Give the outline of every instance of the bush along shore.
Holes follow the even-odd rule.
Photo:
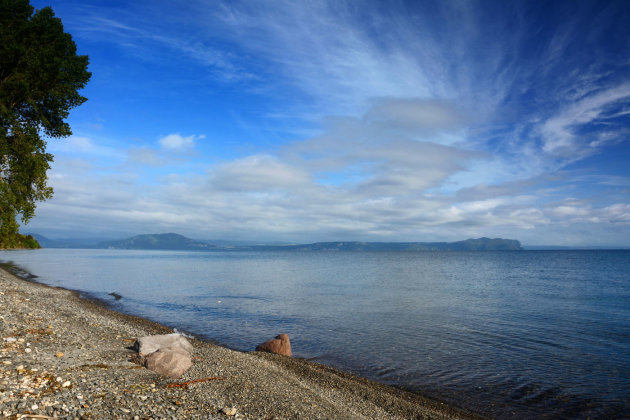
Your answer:
[[[38,241],[31,235],[24,235],[17,233],[13,233],[15,234],[0,235],[0,250],[5,249],[40,249],[41,247]]]
[[[192,366],[180,377],[175,379],[155,373],[143,366],[133,346],[138,337],[172,333],[172,329],[143,319],[114,312],[100,305],[80,298],[76,292],[51,287],[21,279],[0,268],[0,387],[0,418],[21,419],[28,418],[161,419],[165,418],[182,419],[234,418],[249,419],[434,419],[478,418],[474,415],[412,393],[379,384],[321,365],[295,358],[263,352],[240,352],[190,338]]]

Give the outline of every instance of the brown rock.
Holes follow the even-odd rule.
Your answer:
[[[159,374],[175,379],[179,378],[182,375],[192,366],[192,362],[189,353],[180,349],[163,348],[147,355],[144,362],[147,369],[151,370]]]
[[[291,346],[288,334],[281,334],[272,339],[256,347],[256,351],[260,351],[278,354],[290,357],[292,356]]]

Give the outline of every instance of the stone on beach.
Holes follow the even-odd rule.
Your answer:
[[[263,343],[256,347],[256,351],[259,351],[273,353],[291,357],[292,355],[290,340],[288,335],[283,333],[268,341]]]
[[[237,409],[234,407],[225,407],[221,409],[221,412],[227,416],[235,416],[237,412]]]
[[[134,349],[139,352],[140,356],[144,357],[144,366],[157,373],[174,379],[178,378],[192,366],[191,354],[193,349],[192,345],[181,334],[176,333],[172,334],[147,336],[139,338],[134,344]]]
[[[163,348],[147,355],[145,359],[145,366],[149,369],[159,374],[175,379],[180,377],[192,366],[192,362],[189,353],[180,349]]]
[[[174,334],[157,335],[147,336],[139,338],[134,344],[134,349],[143,356],[153,353],[163,348],[176,349],[180,349],[189,354],[194,350],[192,346],[185,337],[178,333],[172,333]]]

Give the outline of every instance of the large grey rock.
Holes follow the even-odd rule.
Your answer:
[[[134,349],[139,352],[139,357],[145,367],[157,373],[174,379],[178,378],[187,370],[192,366],[191,354],[193,350],[192,345],[180,334],[174,334],[158,335],[141,337],[134,343]]]
[[[134,349],[139,352],[142,357],[164,348],[167,348],[172,350],[179,349],[184,351],[190,355],[194,349],[185,337],[177,333],[171,334],[147,336],[139,338],[134,345]]]
[[[179,348],[174,349],[168,348],[162,348],[145,356],[145,367],[159,374],[175,379],[180,377],[193,365],[189,353]]]
[[[263,343],[256,347],[256,351],[259,351],[273,353],[291,357],[292,353],[290,341],[288,335],[283,333],[268,341]]]

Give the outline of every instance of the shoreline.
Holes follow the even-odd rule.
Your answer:
[[[81,298],[78,292],[21,278],[0,267],[0,305],[4,308],[0,320],[0,418],[28,418],[28,414],[48,418],[230,418],[220,410],[235,407],[237,414],[231,418],[290,419],[342,418],[365,419],[405,419],[410,418],[477,419],[482,417],[414,393],[368,380],[330,367],[305,360],[257,352],[240,352],[206,341],[189,339],[194,348],[194,365],[179,380],[172,380],[158,375],[128,360],[135,353],[128,349],[134,338],[145,335],[171,333],[170,328],[136,316],[116,312],[97,301]],[[167,386],[203,378],[221,378],[179,387]]]

